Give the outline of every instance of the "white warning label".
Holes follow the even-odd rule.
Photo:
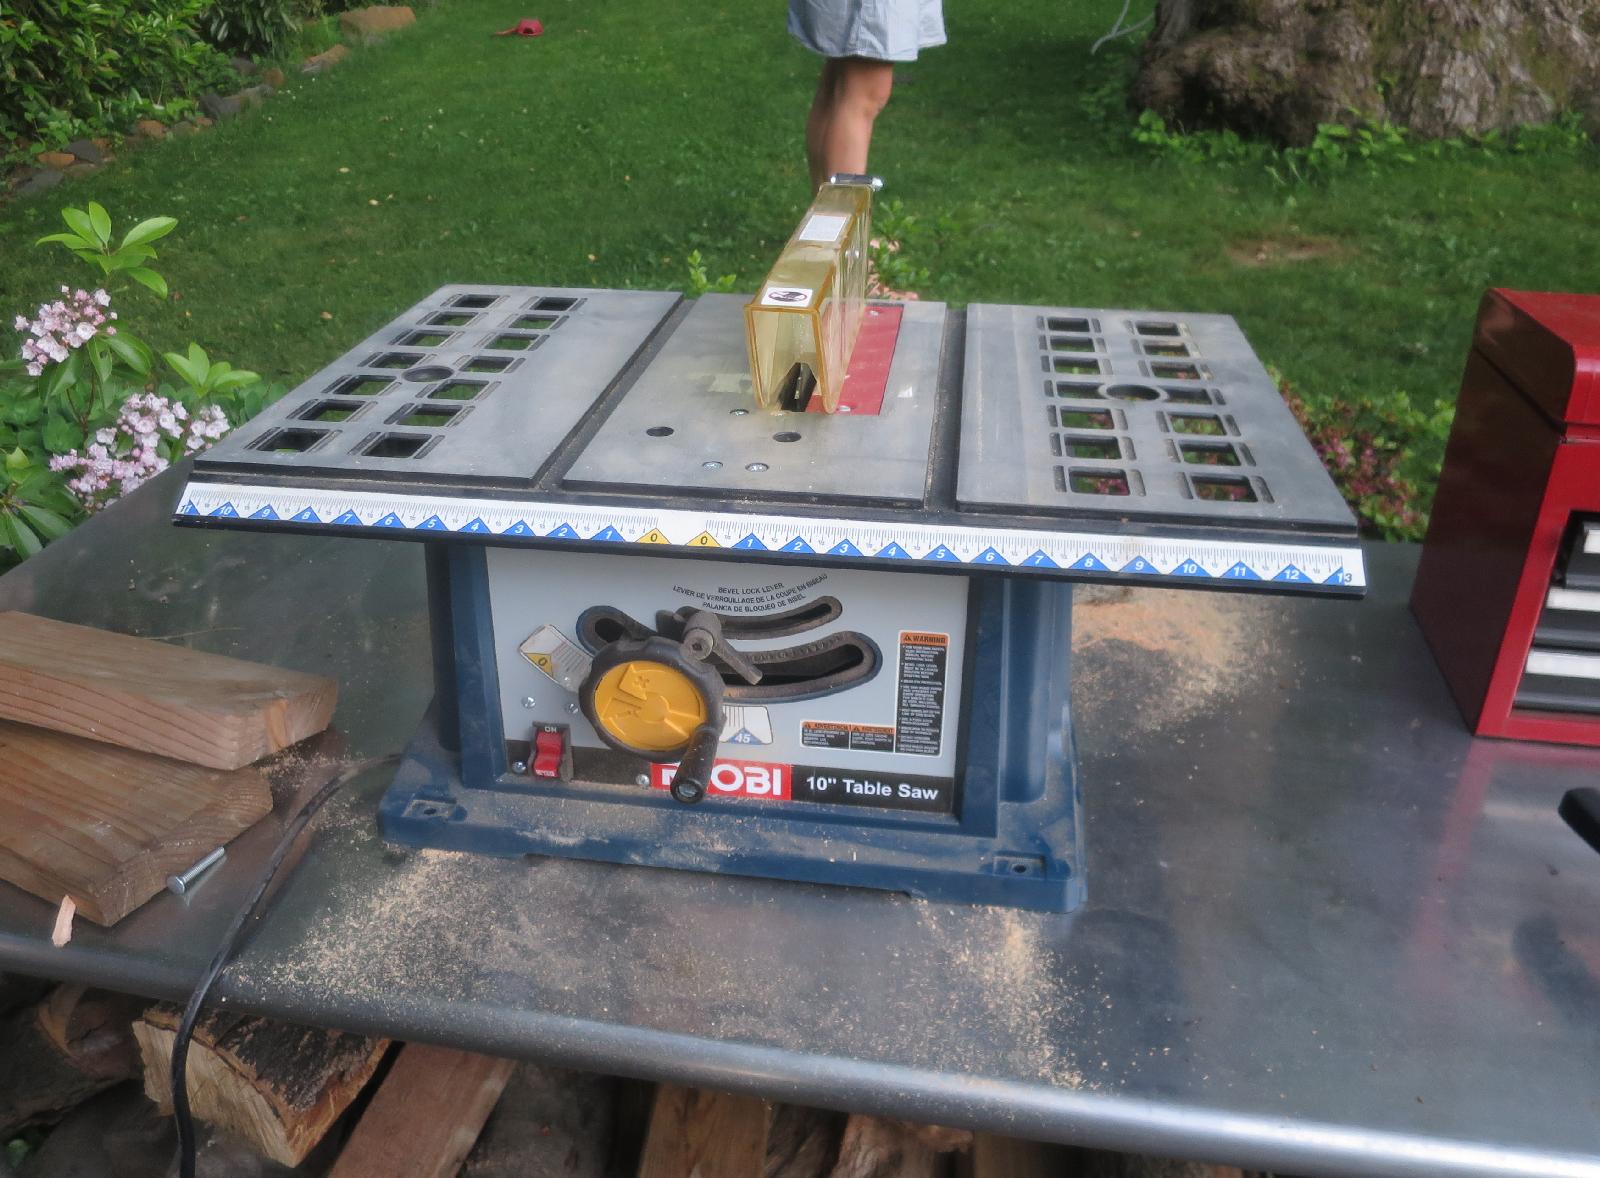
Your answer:
[[[810,306],[814,293],[811,289],[805,288],[770,286],[763,289],[759,306],[795,307],[803,308]]]
[[[849,221],[849,215],[817,213],[808,218],[796,236],[796,240],[809,243],[832,244],[837,240]]]

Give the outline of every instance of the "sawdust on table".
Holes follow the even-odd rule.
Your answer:
[[[1253,668],[1267,662],[1269,628],[1263,624],[1272,603],[1245,594],[1095,586],[1078,589],[1074,599],[1074,687],[1081,700],[1105,700],[1129,730],[1146,735],[1167,731],[1238,695],[1250,680]],[[1128,681],[1130,665],[1143,669],[1136,682]],[[1131,648],[1139,656],[1130,664],[1120,647]]]

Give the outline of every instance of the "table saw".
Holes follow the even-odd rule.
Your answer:
[[[427,546],[435,701],[379,809],[388,840],[500,855],[542,854],[880,888],[945,900],[1063,911],[1084,897],[1084,865],[1069,697],[1072,583],[1092,581],[1288,594],[1362,595],[1367,582],[1354,519],[1233,319],[1219,315],[1054,307],[868,302],[833,408],[752,394],[744,297],[454,284],[427,296],[200,458],[174,509],[180,524],[417,540]]]

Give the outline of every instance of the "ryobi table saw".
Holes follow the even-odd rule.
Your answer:
[[[423,300],[201,457],[175,511],[179,523],[420,540],[427,551],[436,699],[380,808],[383,833],[396,842],[508,855],[534,853],[882,888],[945,900],[1064,910],[1083,897],[1083,864],[1069,699],[1072,582],[1106,581],[1262,592],[1361,595],[1366,581],[1353,518],[1234,321],[1215,315],[912,302],[867,304],[833,413],[795,404],[796,381],[777,374],[772,409],[752,395],[743,297],[609,290],[449,285]]]

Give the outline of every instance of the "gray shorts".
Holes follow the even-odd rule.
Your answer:
[[[827,58],[859,57],[882,61],[915,61],[919,50],[942,45],[946,42],[941,0],[789,0],[788,31],[805,47]]]

